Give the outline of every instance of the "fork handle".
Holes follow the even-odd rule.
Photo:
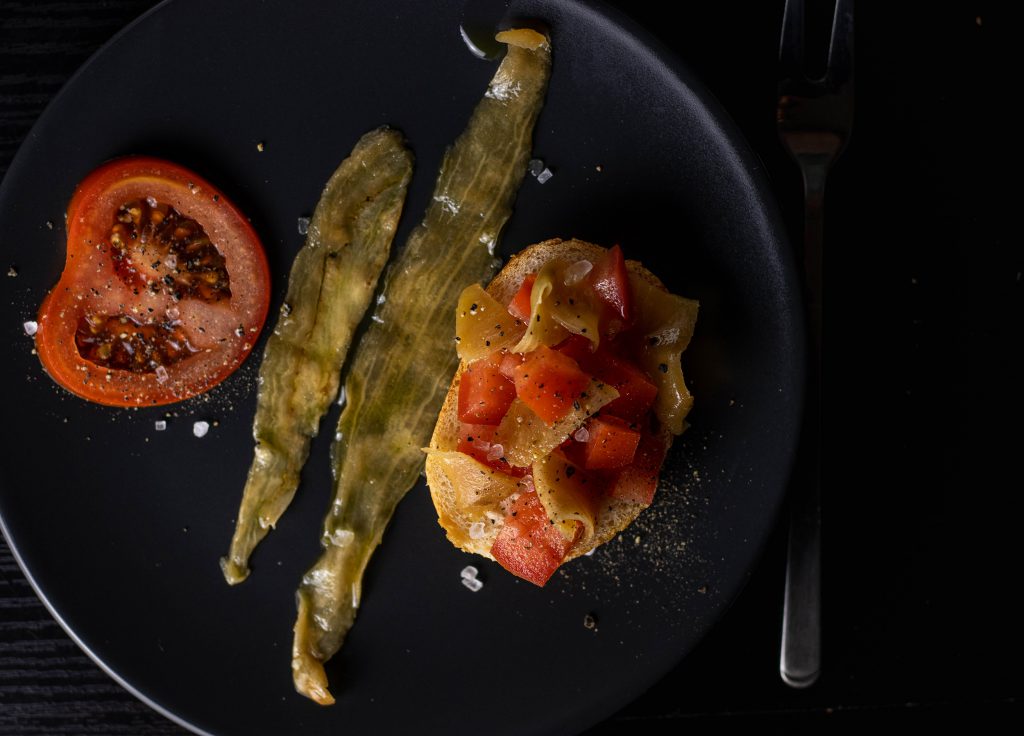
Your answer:
[[[779,674],[788,685],[798,688],[810,687],[818,678],[821,667],[821,527],[820,500],[821,462],[821,388],[822,254],[824,189],[829,162],[806,157],[799,159],[803,173],[805,193],[804,268],[808,326],[811,346],[808,370],[808,389],[799,457],[805,459],[796,475],[790,494],[790,515]]]

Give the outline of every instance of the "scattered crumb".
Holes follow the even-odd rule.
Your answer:
[[[18,272],[16,267],[12,265],[12,266],[9,267],[7,274],[8,277],[16,277],[18,276]]]
[[[256,148],[258,152],[263,152],[265,148],[265,145],[263,141],[261,141],[256,143]]]
[[[603,171],[603,166],[599,164],[595,166],[595,170],[600,173],[601,172]]]
[[[48,220],[45,223],[46,228],[50,230],[54,230],[54,225],[52,221]]]
[[[597,624],[596,619],[592,613],[586,613],[583,618],[583,626],[587,629],[595,631],[597,630]]]

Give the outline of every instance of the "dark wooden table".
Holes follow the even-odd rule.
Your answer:
[[[983,728],[1021,722],[1020,626],[1018,518],[1021,382],[1022,247],[1017,215],[1019,140],[1009,101],[1014,97],[1006,20],[981,1],[941,4],[864,3],[857,15],[857,115],[854,140],[830,179],[827,224],[824,614],[825,672],[817,685],[805,691],[789,690],[776,675],[785,538],[780,526],[741,597],[697,650],[643,697],[594,730],[593,734],[666,733],[740,723],[800,730],[889,724],[928,727],[957,722]],[[0,538],[0,734],[169,734],[183,731],[124,691],[77,648],[38,600]],[[782,3],[727,2],[683,5],[676,23],[655,3],[621,5],[677,51],[731,113],[766,166],[791,232],[799,233],[800,183],[774,132],[775,56]],[[155,3],[151,0],[0,0],[0,176],[44,107],[79,65],[114,33]]]

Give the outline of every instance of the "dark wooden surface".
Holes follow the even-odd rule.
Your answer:
[[[825,481],[825,674],[809,691],[788,690],[777,678],[777,660],[783,566],[783,531],[775,532],[745,592],[699,648],[647,694],[592,732],[597,735],[719,729],[724,724],[761,725],[801,731],[889,724],[924,728],[959,722],[983,729],[1020,726],[1022,696],[1018,523],[1020,428],[1022,250],[1018,214],[1019,145],[1007,95],[1014,88],[1006,19],[984,2],[948,4],[866,3],[858,9],[857,118],[853,143],[832,175],[827,206]],[[184,731],[136,700],[83,655],[37,599],[4,542],[0,539],[0,734],[176,734]],[[775,48],[782,3],[729,2],[683,5],[677,24],[656,4],[622,5],[670,44],[730,111],[765,164],[792,233],[799,232],[799,179],[775,140],[773,117]],[[79,65],[114,33],[155,3],[150,0],[0,1],[0,176],[42,109]]]

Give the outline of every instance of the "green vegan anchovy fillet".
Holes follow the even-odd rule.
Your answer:
[[[388,257],[413,169],[413,158],[397,131],[382,127],[363,136],[327,182],[310,223],[305,244],[293,262],[287,295],[274,331],[267,344],[260,370],[258,398],[253,433],[257,444],[245,487],[229,554],[220,561],[227,582],[235,584],[247,578],[249,555],[283,514],[294,496],[312,437],[317,434],[319,421],[337,395],[341,370],[355,330],[367,310]]]
[[[321,704],[334,703],[322,664],[339,649],[356,616],[364,571],[399,501],[416,482],[424,464],[424,452],[458,360],[451,342],[453,312],[465,284],[487,280],[495,271],[494,245],[508,217],[530,158],[532,130],[540,110],[550,74],[550,48],[546,38],[532,31],[518,30],[499,34],[498,39],[508,44],[508,52],[462,134],[446,153],[426,215],[386,274],[383,301],[356,350],[346,378],[347,403],[339,422],[340,439],[332,446],[336,496],[324,523],[322,556],[304,577],[297,594],[298,614],[294,630],[292,669],[296,690]]]

